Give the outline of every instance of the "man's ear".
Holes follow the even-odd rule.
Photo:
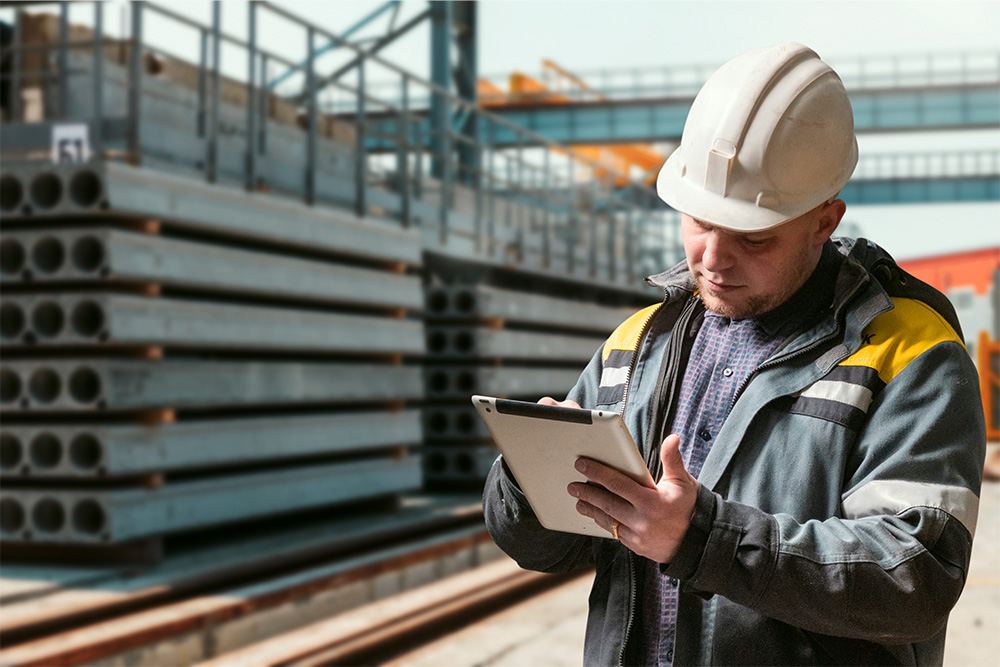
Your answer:
[[[829,239],[837,228],[846,212],[846,203],[840,199],[834,199],[833,201],[823,204],[820,208],[814,240],[817,245],[821,245]]]

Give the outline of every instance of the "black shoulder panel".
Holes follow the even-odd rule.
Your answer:
[[[956,332],[960,340],[965,340],[955,309],[949,299],[939,291],[901,269],[887,251],[867,239],[859,238],[850,249],[848,256],[863,266],[883,287],[890,297],[910,298],[924,302],[940,314]]]

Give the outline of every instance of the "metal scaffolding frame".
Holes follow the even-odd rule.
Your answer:
[[[433,3],[428,17],[459,46],[455,92],[441,83],[452,76],[450,56],[438,47],[432,80],[425,80],[377,56],[377,48],[364,49],[282,7],[265,2],[249,3],[247,39],[224,33],[221,26],[222,4],[214,2],[211,22],[205,25],[154,2],[131,3],[131,33],[122,43],[128,58],[123,72],[124,114],[115,112],[116,93],[108,89],[117,66],[96,56],[103,41],[100,3],[95,5],[92,40],[59,44],[14,45],[15,60],[24,52],[56,49],[59,61],[57,94],[76,101],[74,116],[61,107],[42,123],[25,123],[20,109],[13,109],[0,137],[8,152],[26,154],[49,145],[53,126],[70,121],[85,124],[95,159],[122,157],[132,165],[162,167],[164,152],[185,153],[184,161],[209,183],[239,182],[248,193],[276,186],[312,205],[324,202],[350,206],[358,218],[371,218],[374,210],[406,227],[421,226],[426,251],[516,269],[525,255],[539,254],[537,270],[559,274],[579,262],[555,258],[560,247],[586,246],[587,265],[568,278],[592,280],[642,290],[638,280],[652,257],[680,258],[680,246],[662,247],[664,236],[657,228],[676,224],[672,214],[648,188],[630,185],[623,190],[593,178],[602,166],[560,156],[560,146],[475,106],[475,3]],[[183,61],[183,56],[147,43],[150,22],[170,21],[194,32],[201,47],[192,72],[198,84],[191,97],[197,123],[186,137],[163,125],[164,111],[144,102],[144,91],[161,84],[145,74],[147,52]],[[269,118],[269,66],[283,66],[305,83],[301,139],[288,143]],[[304,65],[261,45],[262,26],[278,20],[297,28],[309,45]],[[245,88],[240,115],[223,93],[234,81],[222,75],[220,60],[223,44],[246,54],[246,76],[234,82]],[[335,45],[353,58],[349,66],[329,75],[318,71],[316,59],[319,42]],[[328,114],[321,110],[319,92],[323,87],[354,100],[350,113]],[[374,96],[368,83],[375,71],[396,81],[394,101]],[[418,94],[431,98],[436,121],[426,128],[409,99]],[[320,130],[329,124],[349,130],[352,136],[330,143]],[[344,152],[332,178],[326,166],[329,144]],[[382,134],[376,120],[383,113],[395,119],[390,135]],[[370,154],[371,137],[391,148],[385,156]],[[524,245],[512,253],[497,253],[495,249],[537,241],[537,249]],[[501,148],[498,137],[515,136],[510,151]],[[22,69],[16,61],[12,76],[20,78]],[[532,151],[529,147],[542,145],[547,151]],[[90,84],[80,86],[81,73]],[[17,9],[19,25],[25,11]]]

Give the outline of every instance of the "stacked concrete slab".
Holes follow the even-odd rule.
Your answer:
[[[470,396],[478,394],[532,401],[547,395],[561,400],[574,385],[581,371],[608,335],[642,300],[632,294],[605,295],[605,303],[597,303],[594,291],[571,295],[565,287],[553,293],[551,284],[530,290],[527,285],[500,287],[483,282],[458,282],[428,286],[426,309],[427,346],[425,428],[425,478],[431,486],[480,485],[497,454],[489,433],[471,405]]]
[[[561,186],[552,170],[487,150],[476,168],[456,174],[452,152],[436,155],[421,137],[401,131],[394,155],[367,155],[368,112],[335,117],[221,74],[202,49],[201,64],[108,38],[78,26],[65,26],[73,47],[62,51],[59,18],[19,14],[20,45],[32,48],[12,68],[23,105],[3,126],[0,340],[4,355],[0,378],[0,479],[0,538],[6,546],[55,545],[124,546],[220,524],[398,495],[422,487],[422,467],[431,483],[478,483],[495,454],[487,436],[470,419],[469,396],[480,393],[535,400],[542,395],[564,396],[605,335],[635,306],[656,298],[640,286],[645,248],[624,196],[599,204],[594,184],[578,178],[576,163],[564,157]],[[89,135],[91,145],[64,164],[53,148],[56,134],[71,130]],[[426,466],[411,451],[423,438],[431,447]],[[224,37],[201,25],[203,47]],[[414,110],[388,109],[404,122]],[[427,325],[418,314],[430,304]]]
[[[0,250],[0,346],[4,355],[0,375],[0,480],[0,535],[6,547],[45,544],[54,555],[60,546],[99,545],[113,548],[216,525],[394,496],[421,488],[419,410],[406,407],[424,397],[419,359],[424,353],[419,237],[395,224],[353,216],[118,164],[54,165],[24,163],[4,166]]]

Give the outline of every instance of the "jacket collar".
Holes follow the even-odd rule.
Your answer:
[[[688,296],[694,293],[696,287],[693,278],[686,261],[682,260],[666,271],[645,278],[646,284],[662,289],[666,294],[668,299]]]

